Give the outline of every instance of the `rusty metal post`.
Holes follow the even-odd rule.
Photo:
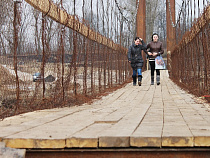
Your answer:
[[[64,102],[65,99],[65,90],[64,77],[65,73],[64,75],[65,69],[65,51],[64,46],[65,40],[64,42],[65,38],[65,26],[63,27],[61,27],[60,41],[61,45],[61,49],[62,63],[62,73],[61,80],[62,84],[61,82],[62,86],[62,98]],[[60,1],[62,10],[63,9],[64,9],[63,5],[63,1],[61,0]],[[61,18],[60,16],[58,17]],[[60,14],[60,10],[59,13]]]
[[[42,61],[41,72],[43,79],[42,77],[43,89],[43,95],[42,93],[43,97],[44,99],[45,97],[45,84],[44,75],[45,71],[44,70],[45,64],[45,60],[46,50],[45,49],[46,41],[45,26],[46,21],[44,13],[42,13],[42,45],[43,49],[42,54]]]
[[[139,0],[139,4],[136,5],[138,5],[137,7],[138,9],[136,19],[136,27],[137,33],[136,31],[137,36],[142,38],[145,42],[146,40],[146,0]]]
[[[173,28],[173,25],[175,21],[175,0],[166,0],[166,13],[167,29],[167,40],[166,38],[167,42],[167,66],[169,74],[172,75],[171,72],[171,53],[176,42],[176,31],[174,26]]]
[[[94,94],[94,50],[95,52],[94,48],[95,50],[94,43],[93,41],[90,41],[90,46],[89,44],[90,49],[89,47],[90,53],[91,62],[90,67],[90,71],[91,85],[91,94]]]
[[[65,61],[64,57],[65,59],[64,41],[65,35],[65,27],[63,28],[61,28],[61,33],[60,37],[61,43],[61,48],[62,62],[62,78],[61,76],[62,84],[62,98],[64,102],[65,98],[65,89],[64,86],[65,88],[64,81],[64,77],[65,73],[64,75],[65,65],[64,59]]]
[[[138,2],[136,2],[138,6],[137,5],[138,11],[137,9],[136,24],[136,32],[137,36],[141,38],[146,42],[146,0],[139,0],[139,4],[138,1],[138,0],[136,1]],[[146,57],[145,53],[142,53],[143,58],[144,62],[146,59]],[[145,70],[146,64],[146,62],[145,62],[143,68],[143,70]]]
[[[17,69],[17,57],[18,41],[18,34],[20,22],[20,17],[19,13],[18,4],[22,2],[18,1],[14,1],[14,18],[13,22],[14,32],[14,36],[13,38],[14,42],[13,40],[14,46],[14,68],[16,76],[16,100],[17,100],[16,104],[15,113],[16,113],[19,107],[20,91],[19,83],[19,79]]]
[[[83,36],[83,41],[84,47],[83,45],[83,50],[82,50],[84,54],[84,65],[83,80],[83,94],[86,95],[87,95],[87,72],[88,58],[88,51],[86,50],[86,46],[85,46],[87,42],[87,41]]]
[[[77,91],[77,47],[78,49],[77,44],[77,37],[78,39],[77,34],[77,33],[74,29],[73,32],[73,68],[74,70],[73,74],[74,78],[73,76],[74,80],[73,78],[74,91],[74,95],[76,96],[78,92]],[[76,0],[74,0],[74,17],[73,24],[73,28],[75,28],[76,22]]]
[[[111,79],[110,83],[111,81],[110,85],[111,83],[111,87],[113,87],[113,70],[114,72],[113,63],[113,57],[114,51],[112,50],[111,49],[110,60],[111,74],[110,75]]]
[[[166,7],[166,13],[167,29],[167,51],[172,51],[174,46],[175,46],[176,38],[175,28],[173,27],[172,22],[175,24],[175,0],[167,0]],[[170,3],[170,8],[169,5],[169,1]]]

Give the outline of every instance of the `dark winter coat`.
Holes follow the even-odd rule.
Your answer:
[[[128,56],[128,59],[131,63],[131,67],[134,69],[141,69],[143,66],[143,62],[142,53],[141,53],[143,49],[146,54],[146,45],[142,39],[141,43],[142,41],[142,45],[138,44],[140,45],[135,45],[135,43],[132,44],[129,48],[127,56]]]

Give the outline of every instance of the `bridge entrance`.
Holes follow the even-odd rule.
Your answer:
[[[15,1],[11,3],[0,2],[6,7],[9,14],[13,19],[1,17],[0,50],[0,71],[1,75],[0,82],[0,124],[1,128],[0,141],[5,143],[6,147],[26,149],[29,155],[36,151],[43,155],[48,149],[57,151],[61,149],[66,152],[82,148],[82,150],[75,150],[75,154],[81,151],[87,152],[90,148],[96,156],[100,152],[106,151],[110,154],[115,154],[110,149],[121,152],[124,148],[127,155],[132,150],[131,156],[147,150],[152,151],[158,150],[154,154],[169,154],[164,150],[170,148],[170,153],[174,149],[182,154],[189,151],[210,154],[206,147],[210,147],[209,140],[209,105],[207,101],[210,93],[209,34],[210,7],[208,0],[198,1],[190,1],[184,0],[178,17],[179,21],[175,24],[174,0],[167,0],[167,40],[167,70],[162,71],[160,86],[150,86],[149,71],[145,71],[142,86],[131,86],[131,69],[127,59],[127,49],[136,34],[140,33],[139,30],[145,28],[145,22],[137,20],[142,16],[144,20],[145,10],[141,8],[147,1],[134,1],[131,6],[126,3],[127,7],[135,6],[134,18],[124,17],[128,14],[117,0],[107,0],[107,4],[100,0],[92,1],[72,1],[69,6],[61,1],[35,0],[26,0],[24,1]],[[139,35],[145,38],[145,34]],[[137,26],[133,25],[136,20]],[[194,22],[191,18],[195,18]]]

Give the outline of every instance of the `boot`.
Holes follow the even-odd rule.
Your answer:
[[[136,76],[132,76],[133,80],[133,86],[136,86]]]
[[[157,75],[156,78],[157,85],[161,84],[160,83],[160,75]]]
[[[143,75],[138,75],[138,85],[141,86],[142,76]]]
[[[154,85],[154,76],[151,76],[151,85]]]

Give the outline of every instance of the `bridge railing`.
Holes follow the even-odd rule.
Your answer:
[[[121,18],[116,16],[117,9],[113,14],[112,23],[111,28],[103,23],[104,28],[101,34],[99,27],[93,28],[91,24],[84,19],[79,18],[75,15],[70,15],[63,9],[54,4],[52,1],[44,0],[40,1],[34,0],[25,0],[30,4],[40,11],[29,9],[24,14],[24,6],[29,4],[20,4],[15,1],[14,8],[13,28],[10,32],[14,32],[14,39],[10,51],[6,49],[7,53],[1,53],[0,60],[0,69],[1,73],[0,88],[0,119],[12,115],[35,110],[47,108],[51,108],[74,105],[86,102],[100,94],[104,93],[108,89],[114,89],[119,87],[129,80],[131,71],[129,63],[127,61],[127,51],[126,46],[132,34],[120,31],[118,27],[122,23]],[[33,17],[28,22],[32,27],[25,29],[26,35],[22,30],[22,22],[27,14],[34,13]],[[116,38],[112,39],[105,36],[105,32],[113,34]],[[27,36],[27,34],[34,34],[34,36]],[[98,22],[99,26],[103,22]],[[110,11],[110,8],[106,11]]]
[[[170,66],[169,70],[170,74],[170,78],[174,80],[177,84],[188,90],[192,93],[198,96],[206,95],[210,95],[210,24],[210,6],[208,5],[202,15],[198,18],[196,23],[193,26],[190,31],[186,32],[181,41],[169,55],[170,56],[168,61]]]

